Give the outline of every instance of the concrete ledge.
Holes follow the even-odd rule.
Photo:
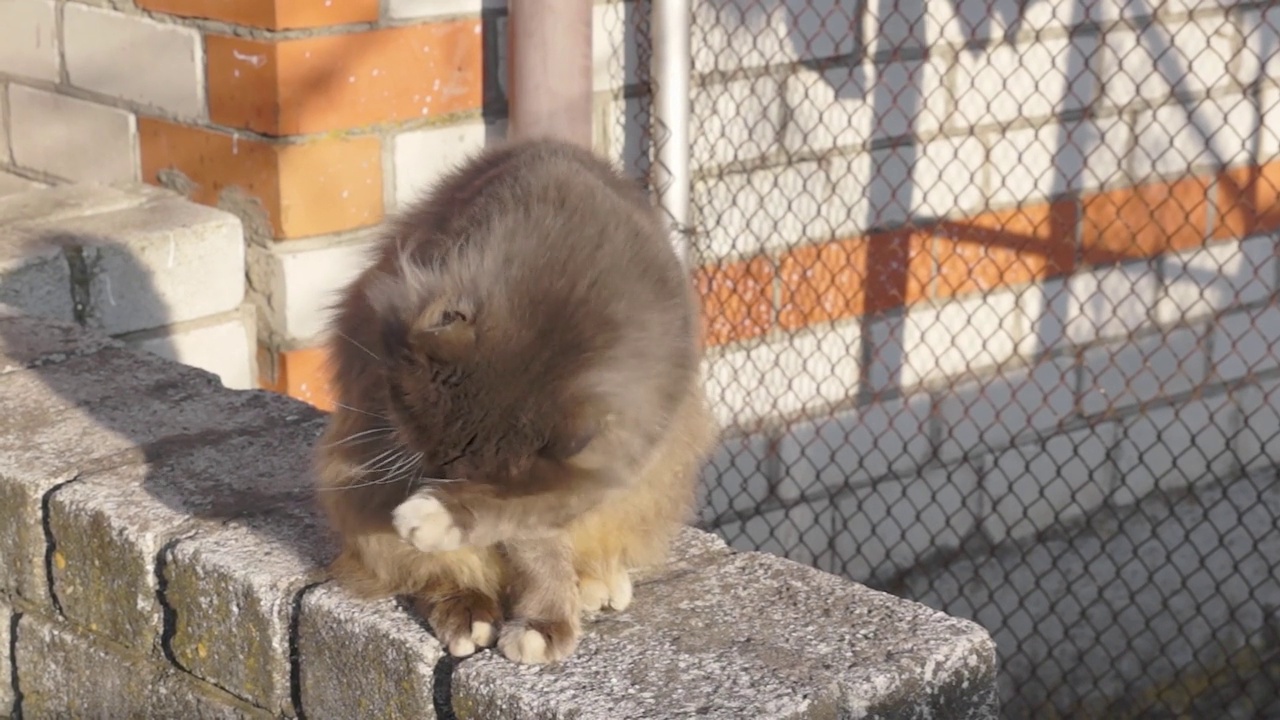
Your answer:
[[[316,570],[331,553],[330,540],[312,510],[309,455],[324,418],[310,406],[262,391],[228,391],[207,373],[129,349],[67,323],[0,314],[0,584],[0,636],[7,635],[0,698],[30,717],[65,714],[146,717],[447,717],[445,705],[460,718],[906,718],[995,718],[995,658],[993,640],[978,626],[771,555],[734,552],[712,535],[686,528],[668,565],[640,574],[632,609],[590,623],[579,650],[564,664],[541,668],[516,666],[491,651],[458,663],[447,658],[421,622],[395,602],[356,602]]]

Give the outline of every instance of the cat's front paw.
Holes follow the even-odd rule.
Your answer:
[[[623,569],[604,579],[588,576],[580,577],[579,588],[581,604],[584,611],[592,613],[607,609],[618,611],[624,610],[632,603],[633,589],[629,573]]]
[[[499,635],[498,648],[509,660],[526,664],[545,664],[557,662],[567,657],[576,649],[581,629],[572,621],[545,621],[519,620],[504,625]]]
[[[430,608],[428,620],[437,637],[453,657],[465,657],[473,654],[479,649],[493,646],[497,640],[497,628],[500,622],[501,613],[497,599],[473,590],[459,592],[439,599]]]
[[[447,509],[436,499],[426,494],[415,494],[396,507],[392,513],[392,524],[398,535],[418,549],[424,552],[438,552],[456,550],[462,546],[462,530],[456,525]]]

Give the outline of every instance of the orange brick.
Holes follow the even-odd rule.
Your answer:
[[[263,378],[261,383],[264,388],[299,399],[327,412],[333,411],[334,403],[330,387],[330,372],[327,360],[327,355],[323,348],[307,348],[277,353],[274,358],[275,378]],[[260,348],[260,357],[265,354],[269,358],[271,352]]]
[[[867,260],[868,244],[864,237],[799,248],[787,253],[780,259],[778,269],[780,288],[778,323],[785,329],[792,330],[814,324],[865,313]]]
[[[179,171],[193,186],[190,195],[195,201],[210,205],[234,199],[229,193],[233,188],[259,204],[273,238],[292,238],[310,236],[374,225],[382,220],[384,211],[380,142],[376,137],[325,138],[298,144],[272,143],[140,116],[138,126],[143,179],[155,183],[162,172]]]
[[[1193,177],[1169,183],[1158,183],[1100,193],[1084,198],[1081,240],[1084,262],[1091,264],[1106,264],[1131,259],[1152,257],[1166,252],[1192,248],[1204,244],[1207,233],[1209,179]]]
[[[977,292],[985,292],[1038,279],[1068,274],[1072,271],[1075,259],[1076,205],[1072,199],[1053,203],[1038,204],[1010,210],[985,213],[967,220],[941,223],[936,227],[933,248],[938,266],[938,282],[935,295],[941,298]]]
[[[1236,169],[1225,172],[1219,176],[1217,197],[1219,221],[1212,234],[1215,239],[1239,238],[1255,233],[1271,231],[1280,228],[1280,162]]]
[[[136,0],[136,4],[142,9],[179,16],[217,20],[244,26],[276,30],[307,28],[377,21],[379,14],[379,0]]]
[[[434,117],[481,108],[483,63],[479,18],[296,39],[260,40],[211,35],[205,39],[210,115],[213,122],[275,136],[329,132]]]
[[[771,329],[773,318],[773,292],[774,270],[772,262],[765,258],[756,258],[752,260],[704,266],[695,273],[696,286],[702,298],[704,318],[704,333],[707,345],[712,346],[763,335]]]

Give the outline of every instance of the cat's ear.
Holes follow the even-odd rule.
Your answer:
[[[452,364],[464,361],[470,357],[475,345],[476,337],[474,319],[469,312],[450,308],[446,309],[430,308],[417,318],[409,330],[409,340],[414,350],[439,363]]]

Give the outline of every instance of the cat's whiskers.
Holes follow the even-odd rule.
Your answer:
[[[377,361],[382,362],[382,359],[362,344],[340,331],[335,329],[334,333],[348,341],[358,348],[362,350]]]
[[[371,429],[365,430],[348,436],[340,440],[334,441],[325,445],[325,447],[334,447],[352,442],[363,436],[365,439],[353,444],[361,444],[372,441],[393,433],[395,429],[388,427],[376,427]],[[367,437],[371,435],[375,437]]]
[[[353,412],[375,418],[388,421],[391,419],[388,416],[364,410],[340,403],[335,401],[333,404],[337,407]]]

